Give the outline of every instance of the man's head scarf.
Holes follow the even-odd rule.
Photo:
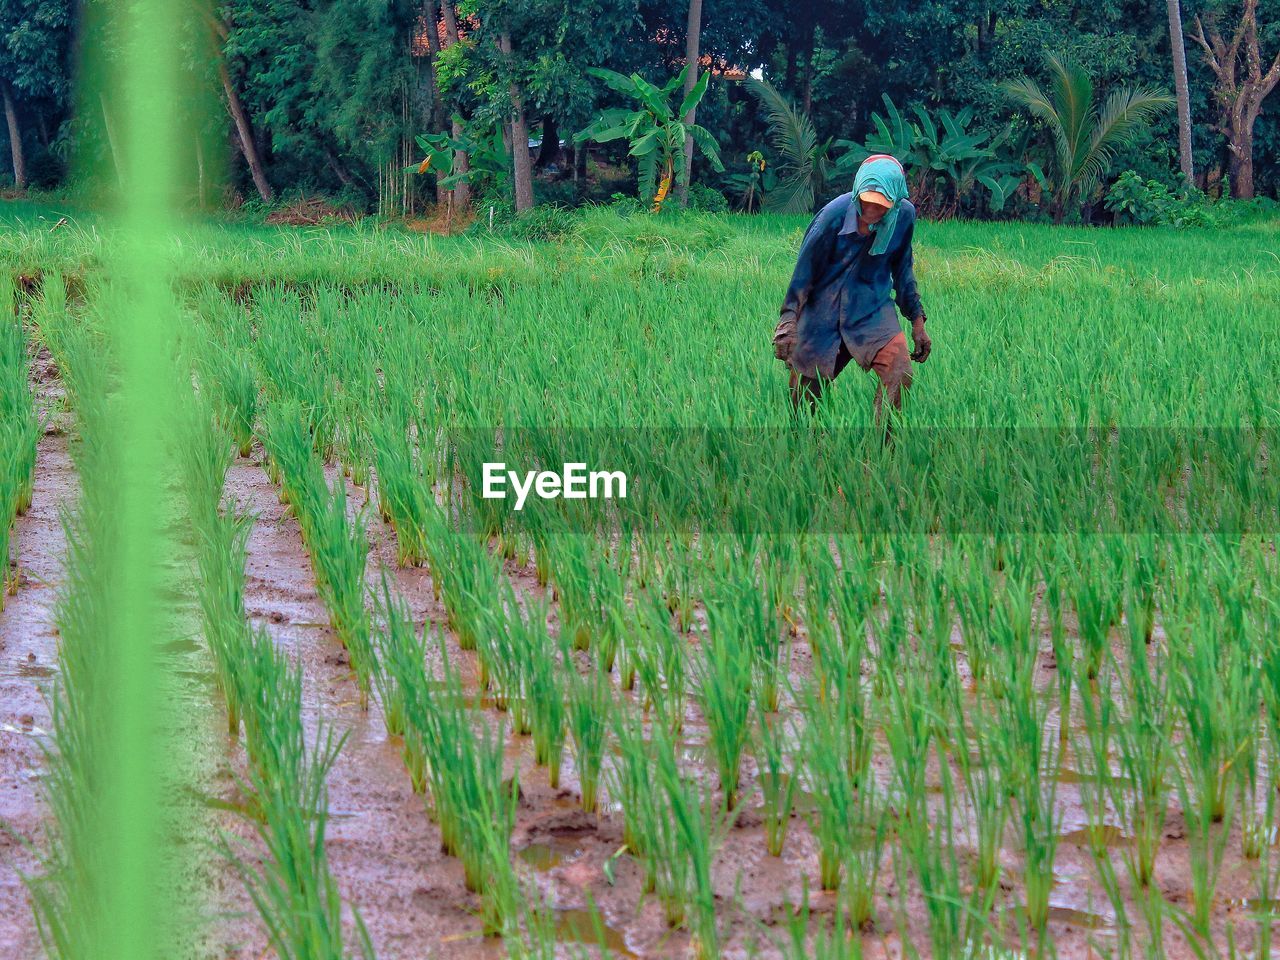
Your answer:
[[[889,155],[873,155],[864,160],[856,174],[853,188],[854,202],[864,192],[873,191],[883,194],[891,203],[887,212],[879,222],[869,226],[875,238],[870,253],[879,256],[885,252],[895,231],[902,200],[907,199],[907,184],[903,167],[897,159]]]

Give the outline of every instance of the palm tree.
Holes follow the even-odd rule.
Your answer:
[[[771,143],[781,159],[774,169],[779,182],[765,195],[765,207],[771,211],[782,213],[807,213],[812,211],[816,198],[824,193],[832,170],[832,164],[829,157],[831,141],[820,142],[810,116],[799,109],[769,82],[748,76],[745,82],[749,90],[761,101],[770,130]]]
[[[1072,201],[1090,196],[1110,166],[1117,150],[1130,144],[1158,112],[1176,101],[1152,86],[1123,87],[1111,92],[1100,108],[1094,101],[1093,81],[1080,65],[1051,55],[1047,60],[1051,76],[1050,93],[1046,93],[1033,79],[1023,78],[1003,84],[1003,89],[1048,125],[1054,141],[1051,209],[1056,222],[1061,222]]]

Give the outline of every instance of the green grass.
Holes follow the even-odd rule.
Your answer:
[[[1272,835],[1280,738],[1280,597],[1274,548],[1280,485],[1274,465],[1280,349],[1266,305],[1280,300],[1279,226],[1266,222],[1220,231],[1062,229],[1018,224],[922,223],[916,265],[935,345],[887,447],[871,422],[872,379],[852,368],[832,386],[814,423],[795,423],[768,340],[805,220],[799,218],[649,217],[590,211],[562,243],[420,236],[372,226],[295,231],[208,224],[189,226],[173,252],[174,286],[192,325],[184,346],[217,444],[190,443],[188,475],[207,558],[205,624],[227,705],[250,717],[233,655],[242,623],[232,569],[243,562],[242,521],[215,508],[227,455],[262,440],[270,473],[299,522],[321,593],[365,697],[376,698],[447,849],[460,859],[485,929],[532,953],[547,949],[547,908],[524,890],[508,851],[519,793],[502,760],[509,736],[532,734],[537,766],[520,772],[558,784],[566,746],[583,809],[615,821],[663,915],[706,956],[745,933],[712,887],[719,844],[738,830],[760,830],[763,851],[787,856],[805,831],[812,885],[834,890],[840,922],[795,921],[788,950],[858,956],[864,931],[896,930],[912,953],[1054,952],[1052,901],[1065,794],[1078,794],[1090,824],[1091,888],[1109,901],[1122,944],[1157,953],[1176,923],[1208,954],[1223,925],[1219,878],[1243,861],[1265,897],[1275,889]],[[59,305],[97,298],[103,231],[75,221],[51,234],[31,226],[0,237],[0,260],[55,356],[96,346]],[[511,503],[479,497],[479,465],[490,459],[520,470],[577,461],[630,474],[627,500]],[[393,528],[398,564],[427,566],[444,615],[419,631],[386,573],[380,586],[366,582],[368,514],[347,510],[346,475]],[[1172,811],[1187,824],[1187,916],[1155,882]],[[65,372],[71,403],[93,415],[110,375],[86,366]],[[760,827],[728,827],[727,812],[761,807]],[[923,918],[906,917],[888,879],[922,903]],[[43,320],[24,280],[39,275],[50,306]],[[302,747],[303,762],[324,769],[329,748],[322,741]],[[488,699],[462,684],[462,661],[476,667]],[[517,598],[521,568],[545,591]],[[705,758],[689,759],[683,741],[706,742]],[[298,774],[299,790],[319,802],[314,781]]]

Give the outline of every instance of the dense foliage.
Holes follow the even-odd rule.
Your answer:
[[[1275,196],[1280,186],[1280,124],[1272,91],[1280,70],[1280,0],[1196,0],[1178,5],[1185,34],[1194,189],[1180,175],[1169,4],[1154,0],[945,2],[839,0],[815,5],[766,0],[702,0],[696,74],[711,77],[695,118],[717,146],[725,171],[701,155],[690,159],[694,204],[774,209],[817,205],[846,187],[851,164],[868,151],[889,146],[913,164],[913,192],[933,216],[1018,216],[1111,219],[1105,192],[1125,170],[1179,194]],[[189,38],[180,38],[193,80],[215,91],[192,167],[199,166],[200,202],[276,201],[325,194],[357,210],[412,211],[454,189],[512,199],[517,210],[536,202],[581,203],[648,182],[629,141],[595,144],[578,134],[629,102],[594,69],[600,66],[663,88],[687,66],[690,4],[686,0],[194,0]],[[53,186],[110,168],[111,91],[73,98],[73,50],[90,60],[110,43],[101,0],[12,0],[0,13],[0,84],[8,121],[0,131],[11,147],[10,177],[20,186]],[[1100,112],[1129,93],[1156,96],[1156,107],[1079,182],[1053,176],[1063,147],[1052,120],[1013,89],[1055,91],[1054,56],[1091,84]],[[419,176],[421,137],[449,155]],[[229,189],[220,197],[206,191],[207,170],[228,172]],[[1257,111],[1252,126],[1232,127],[1229,102]],[[93,159],[68,167],[88,141]],[[484,169],[471,171],[470,156],[479,151]],[[514,144],[530,143],[529,162]]]

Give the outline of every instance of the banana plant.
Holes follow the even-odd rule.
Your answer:
[[[404,169],[421,174],[433,171],[440,179],[440,185],[447,190],[461,182],[474,183],[488,179],[499,182],[510,173],[511,157],[504,144],[499,128],[479,129],[472,125],[462,128],[464,132],[458,138],[446,133],[422,134],[414,138],[425,159]],[[459,151],[466,151],[469,169],[462,171],[454,171],[456,156]]]
[[[704,73],[677,108],[671,105],[671,97],[683,86],[688,66],[660,88],[634,73],[629,76],[603,68],[592,68],[587,71],[601,80],[611,89],[635,103],[635,109],[617,108],[602,111],[589,126],[575,135],[575,142],[593,141],[601,144],[625,138],[630,142],[630,155],[637,158],[640,197],[652,201],[652,212],[660,212],[674,185],[687,182],[688,168],[685,159],[685,146],[690,139],[717,172],[723,172],[718,145],[709,131],[699,125],[685,122],[684,117],[699,104],[709,86],[710,72]]]
[[[1043,172],[1034,164],[1027,164],[1001,152],[1011,136],[1011,128],[1007,126],[993,135],[988,131],[970,129],[974,116],[973,107],[967,107],[957,113],[944,109],[939,110],[935,118],[922,103],[913,105],[914,123],[884,94],[885,114],[873,113],[872,121],[877,131],[862,144],[847,140],[838,141],[835,146],[845,151],[836,164],[841,174],[850,175],[865,158],[873,154],[886,153],[899,158],[920,192],[930,196],[940,189],[942,206],[954,211],[979,183],[988,191],[987,208],[992,213],[999,212],[1025,177],[1030,175],[1043,185]],[[1020,158],[1022,150],[1013,155]]]

